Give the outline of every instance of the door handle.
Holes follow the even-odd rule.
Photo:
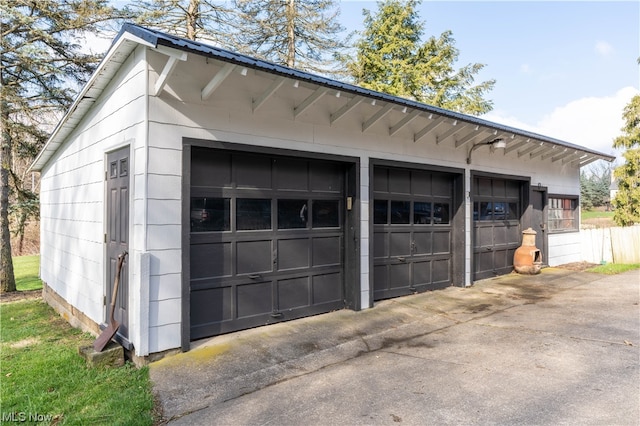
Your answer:
[[[258,274],[250,274],[248,277],[251,279],[255,280],[256,279],[261,279],[262,277],[262,275]]]
[[[406,258],[404,257],[397,257],[397,260],[401,262],[406,262]]]

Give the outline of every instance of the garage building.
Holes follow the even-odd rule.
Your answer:
[[[612,161],[613,157],[570,143],[314,75],[126,23],[97,70],[55,130],[31,168],[41,172],[41,270],[45,298],[76,325],[95,332],[107,319],[118,254],[128,251],[117,298],[118,340],[139,358],[177,348],[188,350],[192,340],[340,309],[360,310],[374,307],[376,301],[449,286],[468,286],[479,279],[512,272],[513,251],[520,245],[523,228],[534,227],[544,263],[554,265],[580,260],[578,195],[580,167],[600,159]]]

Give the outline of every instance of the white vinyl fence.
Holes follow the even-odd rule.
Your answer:
[[[616,263],[620,264],[631,263],[640,263],[640,226],[633,226],[629,227],[619,227],[586,229],[582,229],[580,233],[582,248],[582,257],[583,261],[594,263]]]

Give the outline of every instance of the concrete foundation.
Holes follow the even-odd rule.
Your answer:
[[[63,317],[69,324],[76,328],[78,328],[85,332],[91,333],[95,336],[99,336],[100,330],[99,325],[89,318],[89,317],[69,303],[44,282],[43,283],[42,296],[44,301]]]

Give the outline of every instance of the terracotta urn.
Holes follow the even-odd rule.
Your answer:
[[[535,245],[536,232],[531,227],[522,232],[523,236],[522,245],[514,252],[514,267],[515,271],[521,274],[527,274],[532,275],[540,273],[542,265],[542,258],[540,250]]]

